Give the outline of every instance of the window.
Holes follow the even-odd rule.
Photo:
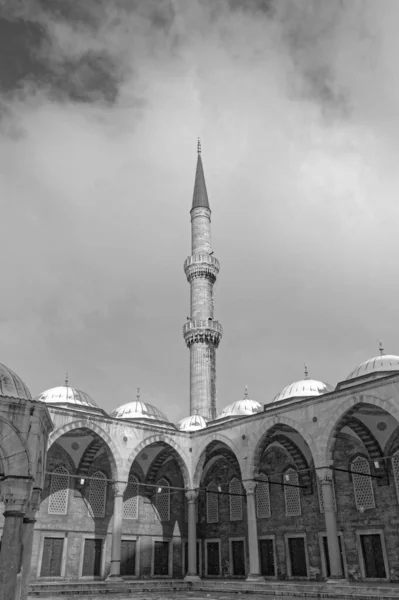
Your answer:
[[[271,516],[270,492],[268,478],[262,474],[262,478],[266,480],[264,481],[258,482],[256,489],[256,498],[257,518],[267,518]]]
[[[399,451],[397,451],[393,457],[392,460],[392,468],[394,476],[395,483],[398,500],[399,502]]]
[[[230,539],[230,574],[233,576],[245,576],[246,572],[245,547],[243,539]]]
[[[57,538],[49,537],[45,537],[43,543],[43,548],[40,577],[60,577],[61,575],[62,562],[64,542],[64,537]]]
[[[290,577],[307,577],[308,573],[306,552],[305,541],[305,537],[301,535],[297,535],[295,536],[287,536],[288,548],[288,572]]]
[[[275,557],[274,538],[263,538],[259,540],[259,550],[260,568],[262,576],[273,577],[276,575],[275,568]]]
[[[159,519],[161,521],[170,521],[170,487],[168,482],[164,477],[157,482],[156,497],[156,502],[155,502],[158,513]]]
[[[154,559],[153,572],[154,576],[169,576],[169,549],[170,545],[169,541],[154,541]]]
[[[138,519],[138,481],[135,476],[131,475],[130,477],[124,493],[123,504],[123,519]]]
[[[370,475],[370,466],[368,461],[362,457],[356,457],[351,464],[351,469],[354,473],[352,474],[355,499],[357,510],[375,508],[375,504],[373,488],[371,478],[366,475]],[[359,472],[359,475],[355,474]]]
[[[299,487],[293,487],[299,485],[299,481],[298,474],[293,468],[289,468],[283,475],[284,490],[285,500],[285,512],[286,516],[301,516],[301,511],[300,494]]]
[[[83,562],[82,571],[82,576],[101,576],[101,569],[102,547],[103,539],[85,539]]]
[[[360,541],[363,563],[362,571],[365,578],[378,579],[387,579],[387,571],[386,558],[384,555],[384,550],[380,533],[360,533]]]
[[[212,482],[207,486],[206,500],[207,512],[207,523],[216,523],[219,521],[218,506],[218,489],[216,483]]]
[[[324,514],[324,503],[322,491],[322,485],[320,482],[318,476],[317,478],[316,476],[318,493],[319,503],[320,512]],[[334,511],[337,511],[335,492],[334,479],[332,479],[332,487],[333,501]]]
[[[136,573],[136,547],[137,543],[136,540],[121,540],[121,552],[120,575],[123,576],[134,576]]]
[[[92,517],[96,518],[100,518],[105,516],[106,495],[107,491],[107,484],[105,475],[101,471],[97,471],[92,475],[90,480],[89,499],[89,513]]]
[[[241,482],[237,478],[233,478],[230,483],[229,488],[229,492],[231,495],[229,496],[230,502],[230,521],[242,520],[243,517],[242,512],[242,489]]]
[[[68,505],[69,483],[69,473],[67,469],[61,466],[56,468],[51,475],[50,496],[48,506],[48,514],[63,515],[67,515]]]
[[[221,567],[220,544],[220,540],[206,540],[205,542],[206,564],[205,562],[206,572],[206,576],[215,576],[217,577],[221,575]]]

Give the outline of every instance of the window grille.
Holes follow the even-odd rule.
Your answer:
[[[229,487],[229,491],[231,495],[229,496],[230,500],[230,521],[242,520],[242,496],[234,495],[232,494],[242,494],[242,488],[241,483],[238,478],[233,478],[230,483]]]
[[[322,491],[322,485],[320,482],[318,477],[316,475],[318,493],[319,503],[320,513],[324,513],[324,501]],[[333,503],[334,511],[338,510],[337,509],[336,502],[335,489],[334,480],[332,477],[332,487]]]
[[[363,475],[352,474],[355,499],[356,506],[358,510],[362,507],[363,509],[375,508],[375,504],[373,488],[371,478]],[[351,470],[358,473],[363,473],[370,476],[370,466],[367,460],[361,457],[358,457],[351,462]]]
[[[255,491],[256,497],[257,518],[269,518],[271,515],[270,492],[270,488],[268,478],[264,476],[261,477],[265,480],[258,483]]]
[[[399,451],[397,451],[393,457],[392,460],[392,466],[394,477],[396,488],[397,496],[399,502]]]
[[[107,489],[107,484],[105,475],[101,471],[97,471],[97,472],[90,476],[94,479],[90,479],[89,500],[89,513],[92,517],[96,518],[100,518],[105,516],[106,495]]]
[[[164,477],[157,482],[156,499],[156,506],[158,513],[160,521],[170,521],[170,487],[168,482]]]
[[[52,472],[51,477],[50,496],[48,506],[48,514],[62,515],[66,515],[68,510],[69,480],[69,472],[65,467],[59,466]]]
[[[219,521],[218,500],[218,488],[215,482],[211,482],[207,487],[206,499],[207,507],[207,523],[216,523]]]
[[[283,483],[288,485],[284,485],[285,505],[285,512],[286,516],[300,516],[301,514],[300,491],[298,487],[291,487],[294,486],[299,485],[299,480],[298,473],[294,469],[290,468],[284,473],[283,478]]]
[[[138,481],[135,476],[131,475],[130,477],[124,493],[123,506],[123,519],[138,519]]]

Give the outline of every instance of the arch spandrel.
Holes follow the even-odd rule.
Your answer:
[[[199,487],[203,470],[207,447],[213,442],[217,441],[224,444],[234,453],[240,468],[243,480],[246,470],[246,458],[243,458],[238,446],[230,439],[222,434],[218,433],[214,433],[206,437],[202,443],[193,453],[193,487]],[[244,452],[245,456],[248,454]]]
[[[372,405],[380,408],[386,412],[391,416],[399,423],[399,405],[398,401],[392,398],[382,399],[376,396],[369,394],[364,394],[360,395],[356,395],[344,398],[336,409],[331,413],[322,436],[318,441],[318,458],[319,466],[323,466],[331,464],[332,460],[332,454],[335,441],[335,437],[342,419],[349,411],[357,405],[364,404]]]
[[[96,423],[85,419],[79,419],[66,424],[52,432],[48,439],[47,451],[51,446],[52,444],[65,434],[74,430],[82,429],[82,428],[90,430],[97,434],[104,442],[108,446],[110,462],[112,471],[112,476],[115,481],[121,480],[123,468],[122,464],[122,459],[119,450],[110,436],[105,430]]]
[[[183,448],[178,445],[173,437],[166,434],[160,433],[144,439],[134,448],[125,463],[125,468],[123,474],[124,481],[127,481],[129,476],[130,470],[133,463],[140,453],[147,447],[153,444],[165,444],[171,447],[175,451],[177,460],[182,472],[185,486],[189,489],[192,487],[192,480],[189,466],[190,464],[190,460]]]

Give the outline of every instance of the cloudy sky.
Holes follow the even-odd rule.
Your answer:
[[[163,0],[2,0],[0,7],[0,181],[1,229],[0,360],[21,375],[33,394],[63,383],[66,370],[71,384],[86,391],[107,411],[134,398],[139,385],[142,399],[158,406],[174,421],[187,415],[189,403],[189,354],[182,337],[182,327],[189,312],[189,288],[182,265],[190,250],[190,210],[195,172],[197,135],[202,139],[205,174],[212,211],[213,247],[222,267],[215,291],[215,313],[225,329],[217,358],[218,409],[242,397],[247,383],[251,397],[266,403],[285,385],[303,377],[303,363],[308,362],[310,376],[336,384],[362,361],[378,353],[378,340],[382,339],[387,353],[399,353],[398,327],[399,197],[399,83],[397,66],[399,3],[395,0]]]

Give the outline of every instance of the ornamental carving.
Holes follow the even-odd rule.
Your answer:
[[[189,347],[194,343],[211,343],[217,348],[222,337],[223,329],[218,321],[208,320],[189,320],[183,327],[183,335],[187,346]]]
[[[188,257],[184,264],[184,269],[188,282],[191,282],[195,278],[209,278],[214,283],[219,272],[220,268],[219,262],[216,258],[209,254],[195,254]]]

